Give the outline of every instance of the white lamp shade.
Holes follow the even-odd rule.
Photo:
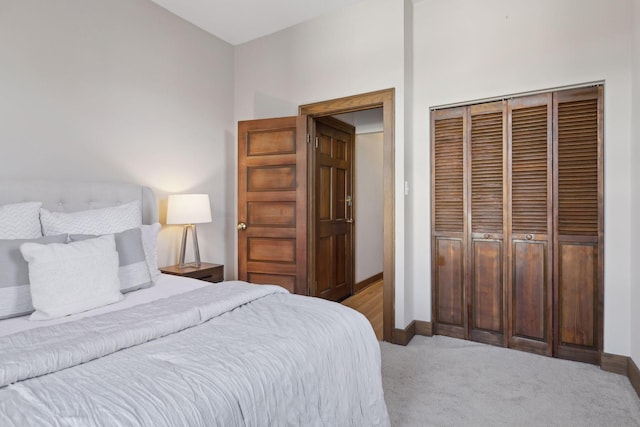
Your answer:
[[[171,195],[168,197],[167,218],[166,224],[190,224],[207,223],[212,221],[210,202],[208,194],[182,194],[178,195]]]

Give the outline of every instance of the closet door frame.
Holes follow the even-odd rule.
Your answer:
[[[603,349],[604,323],[604,85],[597,84],[573,89],[552,90],[495,101],[480,102],[431,111],[431,225],[432,311],[433,333],[483,342],[561,358],[599,364]],[[503,166],[503,241],[502,245],[503,333],[502,344],[498,334],[490,330],[474,329],[474,273],[474,242],[491,243],[500,239],[498,233],[474,233],[472,205],[472,115],[493,109],[501,101],[505,107],[503,130],[504,143]],[[558,103],[583,99],[597,100],[597,233],[587,236],[560,234],[559,204]],[[513,230],[513,109],[536,105],[546,105],[546,153],[546,230],[525,231],[526,225]],[[463,222],[462,233],[436,230],[435,182],[435,121],[446,117],[462,117],[463,183]],[[440,276],[452,283],[462,281],[454,293],[460,300],[456,304],[455,325],[441,321],[439,295],[439,269],[443,264],[448,269]],[[565,296],[565,303],[569,308],[565,317],[570,320],[574,312],[579,316],[586,312],[580,307],[593,296],[593,324],[587,320],[577,320],[565,327],[563,343],[561,324],[562,311],[561,262],[571,269],[565,283],[576,283]],[[516,291],[534,294],[536,309],[527,308],[528,299],[516,306]],[[592,264],[593,272],[582,273],[580,268],[574,268],[580,261],[589,263],[593,258],[586,246],[592,246],[597,260]],[[578,261],[561,261],[562,243],[571,246],[568,253]],[[521,317],[519,326],[515,324],[518,306],[530,311]],[[527,156],[527,133],[520,137],[525,147],[520,159]],[[527,218],[527,202],[520,206],[520,218]],[[449,309],[448,319],[452,319],[451,303],[446,300],[442,306]],[[453,254],[450,259],[439,257],[439,244],[444,253]],[[459,264],[460,271],[454,272],[452,260]],[[529,329],[525,322],[539,322]],[[592,202],[585,198],[583,206],[591,206]],[[525,161],[524,181],[528,180]],[[572,336],[577,337],[574,342],[566,340]],[[580,212],[575,223],[581,223]],[[569,121],[569,133],[573,132]],[[542,313],[539,317],[531,313]],[[534,248],[530,254],[527,248]],[[580,291],[584,287],[589,291]]]

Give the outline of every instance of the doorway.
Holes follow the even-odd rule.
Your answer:
[[[309,126],[313,133],[314,118],[323,117],[378,108],[382,108],[383,122],[383,192],[384,196],[383,209],[383,335],[384,341],[393,341],[393,334],[395,321],[394,317],[395,263],[394,255],[395,249],[395,238],[394,234],[395,218],[394,204],[395,200],[395,190],[394,185],[395,177],[394,110],[394,88],[380,91],[299,106],[299,114],[308,116]],[[310,249],[307,264],[309,276],[315,276],[315,257]],[[314,212],[314,199],[309,198],[309,212]],[[312,214],[308,216],[309,227],[313,227],[315,219]],[[315,242],[309,241],[309,248],[313,247]],[[310,283],[314,283],[315,277],[310,277]],[[313,188],[313,181],[310,181],[308,187]],[[313,159],[309,156],[310,166]],[[309,176],[311,180],[315,177]]]
[[[332,117],[353,126],[354,130],[352,155],[353,173],[351,205],[353,262],[353,293],[341,303],[358,311],[369,320],[379,341],[383,339],[383,242],[383,140],[384,134],[382,108],[366,110],[334,116]]]
[[[394,88],[299,106],[299,116],[238,122],[238,279],[256,283],[272,283],[281,285],[298,294],[308,294],[316,281],[317,243],[315,238],[317,201],[314,192],[316,187],[315,162],[315,150],[310,149],[315,138],[317,119],[347,113],[382,108],[383,124],[383,274],[383,340],[394,342],[395,230],[395,207],[394,92]]]

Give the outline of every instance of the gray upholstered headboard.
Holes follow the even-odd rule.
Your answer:
[[[141,200],[142,212],[142,224],[151,224],[158,221],[158,209],[155,196],[150,188],[133,184],[107,183],[67,181],[5,181],[0,183],[0,205],[11,203],[16,203],[28,201],[43,201],[43,207],[51,211],[70,212],[112,206],[137,200]]]

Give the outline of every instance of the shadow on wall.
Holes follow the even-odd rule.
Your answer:
[[[263,93],[257,92],[254,96],[254,117],[250,118],[239,118],[242,120],[270,118],[289,116],[297,115],[298,105],[292,103]]]

